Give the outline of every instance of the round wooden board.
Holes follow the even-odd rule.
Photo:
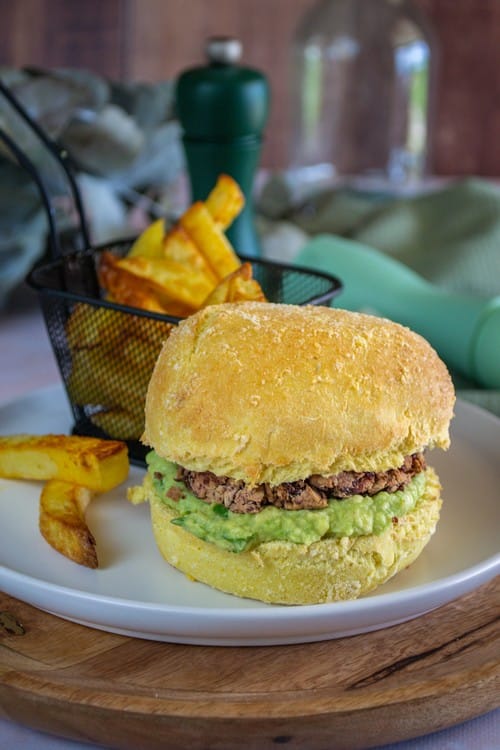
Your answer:
[[[500,577],[469,595],[417,619],[387,629],[348,638],[304,645],[234,648],[175,645],[120,636],[76,625],[38,610],[0,593],[0,712],[2,716],[52,734],[127,750],[232,749],[244,743],[246,749],[264,750],[282,745],[299,750],[367,748],[426,734],[475,717],[497,706],[500,692],[499,642],[500,582]],[[23,625],[24,634],[10,633],[14,620]]]

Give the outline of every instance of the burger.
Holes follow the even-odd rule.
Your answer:
[[[434,470],[427,463],[427,452],[436,447],[447,449],[455,396],[448,370],[427,341],[407,328],[376,316],[323,307],[247,302],[208,307],[181,322],[165,343],[152,374],[146,398],[144,443],[150,447],[144,484],[131,490],[131,501],[149,500],[154,538],[163,558],[190,578],[235,595],[273,603],[308,604],[356,598],[372,590],[414,562],[435,531],[441,509],[440,483]]]

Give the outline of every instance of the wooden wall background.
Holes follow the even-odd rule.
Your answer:
[[[289,121],[288,74],[289,44],[299,19],[316,0],[0,0],[0,64],[19,65],[85,67],[111,78],[155,81],[176,76],[179,71],[202,60],[204,41],[208,35],[237,35],[244,44],[244,62],[266,72],[271,82],[273,101],[262,164],[269,167],[284,166],[287,152],[287,125]],[[435,173],[445,175],[500,175],[500,0],[413,0],[421,9],[427,12],[436,29],[441,49],[435,143]]]

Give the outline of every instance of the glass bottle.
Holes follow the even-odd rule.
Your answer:
[[[430,24],[409,0],[320,0],[302,19],[293,42],[292,132],[290,162],[291,168],[308,168],[335,178],[357,178],[360,182],[403,185],[420,180],[431,169],[432,103],[436,58],[436,45]]]

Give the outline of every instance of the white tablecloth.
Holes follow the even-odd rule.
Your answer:
[[[0,404],[40,388],[60,382],[59,375],[42,318],[37,307],[33,305],[30,295],[23,295],[23,301],[0,314]],[[386,746],[389,750],[500,750],[500,709],[449,729],[419,738]],[[7,720],[0,719],[0,748],[26,750],[89,750],[89,744],[71,741],[42,734]]]
[[[449,729],[422,737],[377,748],[376,750],[500,750],[500,709],[486,715]],[[33,731],[25,727],[0,719],[0,746],[6,750],[64,750],[89,750],[98,746],[63,739]],[[302,750],[308,750],[305,746]]]

